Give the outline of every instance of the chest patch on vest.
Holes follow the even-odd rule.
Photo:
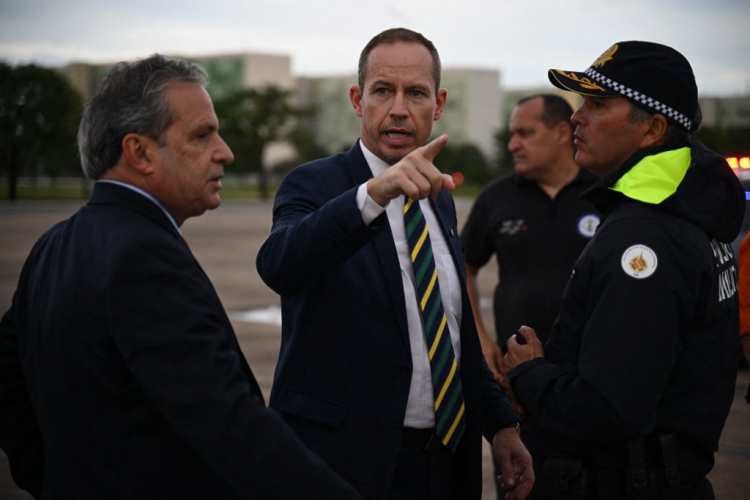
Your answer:
[[[587,214],[580,218],[578,222],[578,231],[580,235],[584,237],[589,239],[593,237],[598,226],[600,222],[599,216],[594,214]]]
[[[650,248],[644,245],[633,245],[624,252],[621,260],[621,264],[623,269],[626,274],[637,279],[642,279],[650,276],[657,270],[658,261],[656,253]]]

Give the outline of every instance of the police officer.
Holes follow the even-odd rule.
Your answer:
[[[543,350],[532,328],[521,327],[521,335],[510,338],[502,369],[506,382],[534,422],[533,431],[543,447],[544,469],[552,498],[715,498],[707,477],[733,397],[738,355],[737,265],[729,243],[738,235],[744,211],[744,191],[723,158],[689,137],[701,122],[694,75],[688,61],[674,49],[656,43],[629,41],[612,45],[584,72],[549,70],[549,79],[555,86],[583,95],[584,103],[574,114],[576,163],[601,178],[584,196],[595,204],[603,218],[597,232],[576,263],[564,296],[560,315]]]

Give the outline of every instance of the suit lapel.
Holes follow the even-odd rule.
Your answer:
[[[437,218],[440,224],[445,240],[448,242],[457,272],[462,286],[464,286],[465,278],[465,271],[461,256],[462,256],[462,251],[459,240],[457,236],[455,209],[449,194],[445,191],[441,191],[440,195],[434,200],[430,201]]]
[[[466,273],[462,247],[457,234],[457,219],[454,204],[448,192],[442,191],[437,199],[431,202],[440,224],[442,230],[449,245],[458,276],[461,293],[461,322],[458,327],[462,345],[462,353],[466,353],[469,345],[473,345],[478,338],[477,336],[473,313],[466,286]],[[464,363],[460,363],[461,374],[471,369]]]

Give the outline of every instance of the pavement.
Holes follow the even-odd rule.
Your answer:
[[[187,221],[182,229],[195,255],[212,281],[226,308],[234,319],[232,321],[242,349],[266,396],[270,393],[274,370],[279,350],[280,330],[279,325],[240,321],[241,313],[253,310],[273,311],[279,304],[279,297],[265,286],[255,270],[255,258],[271,227],[271,205],[267,202],[228,202],[218,209]],[[78,202],[22,202],[0,202],[0,315],[8,309],[24,261],[37,238],[55,223],[72,215],[82,203]],[[716,464],[710,475],[718,500],[745,500],[750,492],[750,406],[744,400],[744,393],[750,381],[750,369],[739,370],[736,396],[716,454]],[[0,449],[0,500],[29,500],[31,496],[15,487],[8,471],[7,459]],[[483,297],[491,297],[497,271],[494,259],[479,275],[480,291]],[[484,500],[495,500],[489,445],[484,445]],[[457,199],[459,226],[461,228],[473,200]],[[492,326],[491,311],[485,308],[485,325]],[[491,304],[490,299],[482,302]]]

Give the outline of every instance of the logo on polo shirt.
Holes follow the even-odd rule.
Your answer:
[[[654,251],[650,248],[644,245],[633,245],[624,252],[621,260],[621,264],[623,269],[626,274],[637,279],[647,278],[653,274],[657,268],[658,260]]]
[[[579,219],[578,224],[578,231],[580,235],[584,237],[589,239],[593,237],[598,226],[600,222],[599,216],[595,214],[586,214]]]
[[[502,234],[514,235],[521,231],[525,231],[527,228],[523,219],[519,219],[517,220],[507,220],[503,221],[501,227],[499,231],[501,235]]]

